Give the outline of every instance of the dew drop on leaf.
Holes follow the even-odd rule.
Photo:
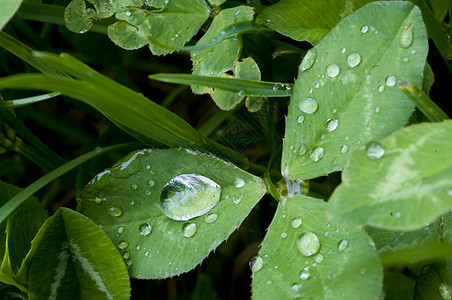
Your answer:
[[[396,77],[392,75],[390,77],[389,75],[386,79],[386,85],[389,86],[394,86],[396,82]]]
[[[296,293],[300,291],[302,288],[302,284],[298,284],[296,283],[292,285],[291,290]]]
[[[297,243],[297,247],[300,253],[305,256],[311,256],[319,252],[320,248],[320,242],[316,234],[311,232],[307,232],[301,236],[298,240]]]
[[[385,87],[383,86],[385,85],[380,85],[378,88],[378,92],[382,93],[383,92],[384,92]]]
[[[218,216],[216,213],[213,213],[206,215],[204,219],[206,223],[210,223],[208,224],[215,222],[217,220]]]
[[[307,148],[305,144],[303,143],[302,142],[299,150],[299,154],[300,156],[305,154],[307,152]]]
[[[442,299],[447,300],[451,300],[452,298],[452,291],[449,285],[445,284],[446,283],[441,283],[439,286],[439,291],[442,298]]]
[[[293,228],[297,228],[301,226],[302,222],[302,220],[298,218],[296,218],[292,220],[291,224]]]
[[[261,257],[257,256],[255,256],[249,261],[249,265],[252,272],[256,272],[260,270],[263,266],[263,259]]]
[[[384,155],[385,151],[381,144],[376,142],[373,142],[369,144],[366,149],[367,153],[367,156],[371,159],[379,159]]]
[[[215,182],[209,178],[198,174],[181,174],[170,180],[163,188],[160,199],[164,214],[169,218],[175,220],[188,220],[203,215],[209,211],[219,202],[221,193],[221,187]]]
[[[146,236],[150,234],[152,230],[152,226],[150,224],[146,223],[142,223],[139,227],[139,231],[140,235]]]
[[[340,50],[343,55],[346,51],[346,48],[341,48]]]
[[[411,24],[404,28],[401,35],[400,43],[403,48],[407,48],[410,47],[413,41],[413,36],[414,26],[415,25]]]
[[[337,64],[330,64],[332,65],[328,65],[326,69],[326,73],[329,77],[333,78],[337,76],[339,74],[340,70]]]
[[[302,271],[300,275],[300,279],[305,280],[307,280],[310,276],[311,275],[309,271],[307,270],[303,270],[305,271]]]
[[[152,187],[154,185],[154,181],[152,180],[148,180],[147,183],[148,186]]]
[[[300,124],[304,122],[304,116],[300,115],[297,119],[297,122]]]
[[[321,147],[317,147],[311,152],[310,156],[313,161],[318,161],[322,158],[324,153],[324,149]]]
[[[324,258],[322,254],[319,254],[315,256],[314,259],[316,263],[320,263],[322,262]]]
[[[313,65],[317,56],[317,53],[315,49],[313,48],[309,50],[304,57],[300,65],[300,71],[304,71],[310,69]]]
[[[94,200],[94,201],[96,204],[100,204],[103,203],[103,198],[101,197],[96,197]]]
[[[124,232],[124,228],[125,227],[121,226],[120,227],[119,226],[117,230],[118,234],[120,234]]]
[[[129,244],[127,243],[129,242],[122,240],[124,241],[120,241],[118,244],[118,248],[122,250],[127,248]]]
[[[355,67],[359,65],[361,61],[361,57],[359,53],[353,52],[348,55],[346,59],[347,60],[347,64],[351,67]]]
[[[348,240],[341,240],[338,244],[338,246],[337,247],[340,252],[343,252],[348,246],[348,242],[349,244]]]
[[[286,232],[282,232],[284,233],[281,233],[281,238],[286,238],[287,237],[287,233]]]
[[[197,228],[196,229],[196,224],[192,223],[185,223],[182,228],[184,236],[188,238],[193,236],[196,232]]]
[[[243,179],[239,178],[237,178],[234,182],[234,184],[236,188],[240,188],[244,186],[245,185],[245,181]]]
[[[127,252],[124,252],[122,256],[124,259],[128,259],[130,257],[129,252],[125,251]]]
[[[233,203],[235,204],[239,204],[241,201],[242,200],[241,197],[233,197]]]
[[[329,119],[326,124],[327,131],[329,132],[333,131],[338,127],[339,121],[336,119]]]
[[[317,111],[318,107],[318,103],[315,99],[309,98],[305,98],[300,100],[298,105],[301,111],[302,111],[308,114],[311,114]]]
[[[111,216],[118,217],[122,215],[122,209],[118,207],[114,206],[110,206],[108,209],[108,212]]]
[[[341,148],[341,152],[343,153],[347,153],[349,149],[347,145],[343,145]]]
[[[137,189],[138,185],[137,187],[137,184],[131,184],[131,188],[133,189]]]
[[[367,33],[369,28],[368,27],[367,25],[363,25],[360,30],[362,34],[363,33]]]

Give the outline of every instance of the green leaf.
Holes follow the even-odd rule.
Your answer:
[[[41,228],[33,242],[31,249],[18,276],[28,279],[29,299],[130,299],[130,286],[129,279],[125,265],[116,249],[106,234],[95,224],[83,215],[66,208],[60,208],[55,215],[48,219]]]
[[[385,272],[384,277],[384,284],[385,300],[412,300],[413,298],[415,282],[413,279],[400,273],[392,272]]]
[[[307,41],[314,45],[318,43],[340,20],[367,3],[372,2],[372,0],[346,0],[324,1],[298,0],[283,0],[263,10],[257,17],[257,21],[263,23],[268,27],[280,33],[298,41]]]
[[[0,30],[4,29],[3,28],[14,15],[19,8],[22,2],[22,0],[2,0],[2,6],[0,12]]]
[[[300,65],[298,78],[295,84],[287,118],[282,161],[282,170],[284,177],[291,180],[316,178],[332,172],[341,170],[349,154],[355,149],[371,140],[382,138],[405,125],[415,105],[399,89],[395,83],[400,80],[412,82],[417,85],[421,85],[428,47],[421,15],[419,9],[408,2],[377,2],[366,5],[342,21],[315,47],[308,52]]]
[[[326,204],[320,200],[296,194],[291,198],[287,198],[279,202],[278,208],[262,244],[262,248],[259,253],[258,260],[262,259],[263,264],[261,269],[251,261],[253,272],[253,299],[378,299],[382,288],[382,267],[378,256],[367,235],[359,229],[349,229],[335,226],[329,223],[324,216]],[[311,252],[306,252],[307,247],[300,244],[303,239],[314,244],[318,241],[317,247],[311,247]]]
[[[32,240],[47,217],[47,213],[42,207],[39,201],[36,197],[30,196],[8,217],[7,222],[1,223],[0,247],[0,251],[2,262],[0,271],[2,275],[9,277],[8,280],[3,279],[3,281],[13,284],[21,288],[21,285],[15,283],[14,277],[20,269],[22,262],[30,249]],[[22,190],[19,188],[4,182],[0,180],[0,204],[3,205]],[[26,285],[26,281],[20,284]]]
[[[415,287],[415,293],[413,299],[418,300],[443,300],[452,298],[452,292],[450,284],[445,279],[441,278],[440,274],[435,266],[426,265],[422,270],[420,275],[417,279]]]
[[[236,37],[238,38],[228,39],[210,48],[200,50],[192,51],[190,55],[193,62],[193,74],[215,77],[219,77],[224,73],[233,69],[237,60],[238,60],[241,48],[241,36]],[[252,20],[254,13],[252,7],[242,6],[223,10],[215,17],[206,33],[197,43],[202,44],[209,42],[218,36],[226,28],[234,23]],[[198,94],[213,93],[211,89],[200,86],[192,85],[193,92]]]
[[[395,230],[411,230],[418,229],[430,223],[441,215],[452,209],[452,191],[451,187],[452,173],[452,157],[449,152],[452,147],[450,136],[452,129],[452,121],[445,121],[441,123],[424,123],[401,129],[378,143],[372,142],[365,148],[363,147],[351,154],[348,164],[342,174],[342,183],[335,191],[330,199],[327,212],[332,221],[346,225],[353,226],[368,224],[379,228]]]
[[[144,149],[129,154],[112,167],[98,174],[82,191],[79,210],[102,227],[121,251],[129,267],[130,276],[138,278],[164,278],[180,274],[191,270],[228,237],[241,223],[264,194],[267,189],[261,179],[243,171],[232,165],[213,156],[185,149],[159,150]],[[177,221],[165,216],[161,203],[161,194],[165,186],[174,178],[182,174],[199,174],[215,182],[222,188],[220,201],[207,213],[186,221]],[[202,197],[195,201],[206,201]],[[193,214],[194,209],[189,208]]]

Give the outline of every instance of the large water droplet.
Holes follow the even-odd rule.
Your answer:
[[[326,71],[327,75],[332,78],[337,76],[339,74],[340,70],[337,64],[332,64],[327,66]]]
[[[359,65],[361,61],[361,55],[360,57],[359,53],[353,52],[348,55],[346,59],[347,60],[347,64],[351,67],[355,67]]]
[[[320,242],[316,234],[315,234],[311,232],[307,232],[301,236],[298,240],[297,243],[297,247],[300,253],[305,256],[311,256],[319,252],[320,248]]]
[[[111,216],[118,217],[122,215],[122,209],[118,207],[114,206],[110,206],[108,209],[108,212]]]
[[[197,228],[196,229],[196,224],[192,223],[185,223],[182,228],[184,235],[184,236],[188,238],[193,236],[196,232]]]
[[[217,214],[213,213],[206,215],[204,219],[206,223],[210,223],[208,224],[215,222],[217,220],[218,216]]]
[[[118,244],[118,248],[122,250],[127,248],[129,244],[127,243],[129,242],[122,240],[124,241],[120,241]]]
[[[249,261],[249,265],[252,272],[256,272],[260,270],[261,269],[263,265],[263,261],[261,257],[257,256],[255,256]]]
[[[348,246],[348,242],[349,244],[348,240],[341,240],[338,244],[338,246],[337,247],[340,252],[343,252]]]
[[[298,105],[300,109],[301,110],[306,113],[309,114],[311,114],[317,111],[318,107],[318,103],[315,99],[309,98],[305,98],[300,100]]]
[[[161,194],[161,204],[165,215],[174,220],[188,220],[203,215],[212,209],[220,200],[221,188],[216,182],[204,176],[197,174],[183,174],[175,177],[166,184]]]
[[[407,48],[411,45],[413,41],[413,37],[414,25],[411,23],[410,25],[406,26],[402,32],[401,36],[400,43],[402,47]]]
[[[341,148],[341,152],[343,153],[347,153],[349,149],[347,145],[343,145]]]
[[[386,85],[389,86],[394,86],[396,83],[396,77],[391,75],[392,76],[388,76],[386,79]]]
[[[317,54],[316,50],[313,48],[307,52],[302,61],[299,68],[300,68],[300,71],[304,71],[310,69],[313,65],[315,61]]]
[[[449,285],[445,284],[446,283],[441,283],[439,286],[439,291],[442,298],[442,299],[447,300],[451,300],[452,298],[452,291]]]
[[[139,226],[139,233],[144,236],[146,236],[150,234],[152,230],[152,226],[151,225],[147,223],[144,223]]]
[[[302,222],[302,220],[298,218],[294,218],[296,219],[293,219],[291,224],[293,228],[297,228],[301,226]]]
[[[313,161],[318,161],[322,158],[324,153],[324,149],[321,147],[317,147],[311,152],[310,156]]]
[[[367,149],[367,156],[371,159],[378,159],[382,157],[384,155],[385,151],[381,144],[376,142],[373,142],[369,144],[366,149]]]
[[[334,131],[338,126],[338,120],[336,119],[329,119],[326,124],[327,130],[329,132]]]

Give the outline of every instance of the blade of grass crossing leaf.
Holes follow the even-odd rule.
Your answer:
[[[210,87],[232,92],[241,93],[248,96],[263,97],[287,97],[291,95],[293,84],[270,82],[247,80],[228,78],[223,78],[185,74],[173,74],[161,73],[159,74],[150,75],[149,78],[160,81],[165,82],[188,85],[197,85]]]
[[[434,122],[438,122],[449,119],[449,118],[440,107],[436,105],[423,91],[413,84],[408,82],[401,82],[397,84],[401,90],[412,100],[421,111],[430,121]]]
[[[39,179],[17,194],[4,205],[0,209],[0,224],[20,205],[29,197],[46,185],[55,179],[94,157],[110,151],[130,148],[136,144],[128,144],[121,144],[110,146],[103,148],[98,148],[85,154],[78,157],[61,166],[49,173]]]
[[[19,99],[14,100],[0,101],[0,109],[14,108],[18,108],[24,106],[36,103],[53,98],[61,94],[57,92],[51,92],[53,93],[49,93],[37,96],[30,97]]]

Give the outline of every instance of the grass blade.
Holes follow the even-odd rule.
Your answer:
[[[0,101],[0,109],[17,108],[31,104],[39,102],[56,97],[57,96],[61,94],[57,92],[51,92],[53,93],[49,93],[37,96],[30,97],[19,99],[14,100]]]

